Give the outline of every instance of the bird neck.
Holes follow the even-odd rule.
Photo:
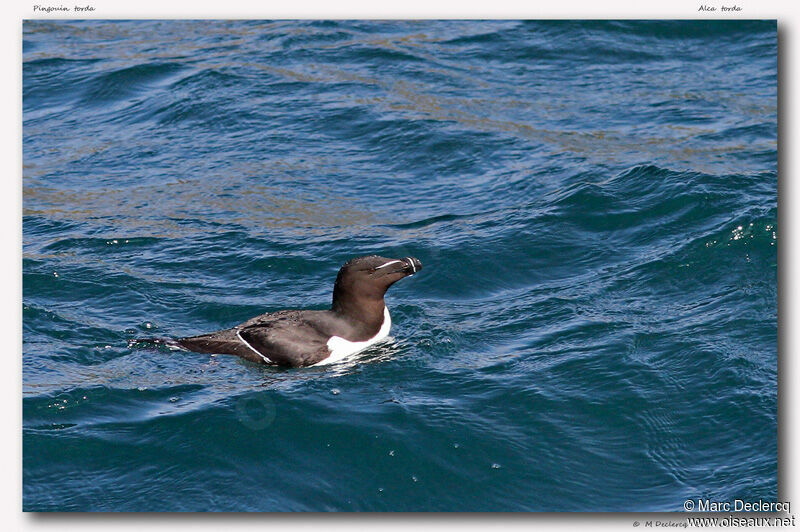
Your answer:
[[[346,294],[337,293],[335,289],[333,297],[333,302],[331,311],[351,322],[363,324],[370,330],[380,328],[383,322],[385,305],[383,297],[376,298],[366,297],[356,297]]]

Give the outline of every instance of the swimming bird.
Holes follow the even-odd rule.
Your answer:
[[[391,325],[391,318],[383,297],[390,286],[401,279],[414,274],[422,268],[421,260],[411,257],[393,259],[377,256],[366,256],[353,259],[345,263],[339,271],[334,286],[331,310],[286,310],[260,315],[234,327],[202,335],[175,339],[145,339],[141,341],[167,345],[201,353],[230,354],[255,362],[281,366],[297,367],[318,365],[336,362],[379,342],[388,336]]]

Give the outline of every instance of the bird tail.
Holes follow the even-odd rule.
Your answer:
[[[236,354],[243,346],[236,336],[234,329],[227,329],[206,334],[196,336],[180,338],[172,341],[179,348],[201,353],[223,353]]]
[[[140,338],[134,339],[129,342],[129,347],[137,347],[154,348],[165,347],[171,350],[186,350],[186,348],[180,344],[179,340],[163,337],[148,337],[144,338]]]

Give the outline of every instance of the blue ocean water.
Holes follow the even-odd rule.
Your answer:
[[[682,511],[686,498],[777,500],[777,34],[775,21],[36,21],[23,24],[23,506],[25,510],[402,511]],[[229,327],[259,313],[287,308],[327,308],[336,271],[349,257],[370,254],[420,257],[426,269],[389,290],[393,340],[335,366],[292,370],[268,368],[230,357],[142,349],[128,344],[133,337],[190,335]]]

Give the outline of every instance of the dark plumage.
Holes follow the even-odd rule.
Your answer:
[[[334,287],[331,310],[286,310],[257,316],[237,326],[207,334],[173,340],[155,339],[151,341],[203,353],[231,354],[256,362],[295,367],[313,365],[331,358],[339,359],[379,341],[388,334],[390,319],[384,303],[384,294],[393,283],[420,270],[423,264],[416,258],[392,259],[376,256],[367,256],[350,260],[340,268]],[[339,337],[331,342],[331,337]]]

